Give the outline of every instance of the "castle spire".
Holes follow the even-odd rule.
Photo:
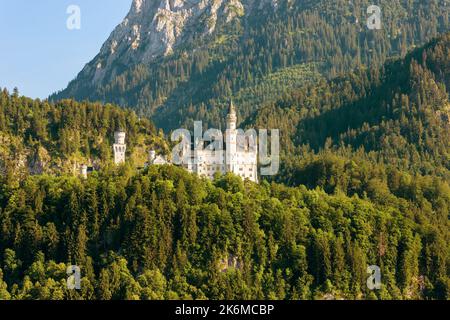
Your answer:
[[[236,110],[233,102],[231,99],[230,105],[229,114],[236,115]]]
[[[234,105],[232,101],[231,100],[229,111],[229,113],[227,117],[227,129],[237,130],[236,129],[237,119],[236,110]]]

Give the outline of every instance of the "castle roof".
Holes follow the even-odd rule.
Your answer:
[[[230,105],[229,114],[231,114],[236,115],[236,111],[233,101],[231,101]]]

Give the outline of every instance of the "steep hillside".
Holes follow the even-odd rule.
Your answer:
[[[244,183],[237,177],[225,176],[212,183],[194,176],[179,167],[151,167],[143,172],[103,171],[84,180],[72,177],[33,176],[22,181],[20,189],[0,182],[0,299],[114,299],[141,300],[176,299],[393,299],[450,299],[450,284],[448,274],[449,242],[448,208],[450,204],[449,185],[435,183],[415,190],[417,196],[432,201],[428,206],[418,207],[415,202],[393,197],[387,206],[356,197],[348,197],[342,194],[329,195],[319,190],[308,190],[304,187],[290,188],[280,185]],[[82,271],[81,290],[66,290],[66,266],[79,265]],[[381,290],[370,291],[367,286],[367,265],[379,265],[383,273]]]
[[[147,159],[148,148],[153,147],[166,151],[167,147],[163,138],[159,136],[153,124],[146,119],[140,119],[131,111],[124,110],[116,106],[93,103],[80,103],[70,100],[64,100],[54,104],[46,101],[34,100],[19,96],[17,91],[11,94],[6,90],[2,90],[0,94],[0,172],[6,176],[25,176],[29,174],[48,174],[77,173],[81,164],[92,165],[98,168],[112,162],[112,146],[115,130],[122,129],[127,132],[128,156],[136,166],[142,166]]]
[[[62,92],[53,95],[50,99],[72,98],[104,101],[130,107],[142,114],[152,116],[157,126],[170,130],[198,118],[216,126],[222,122],[225,106],[231,97],[240,105],[240,119],[244,120],[262,104],[275,100],[282,94],[324,77],[331,78],[362,66],[380,66],[388,56],[405,54],[410,47],[423,44],[438,34],[449,30],[448,14],[449,7],[441,0],[419,1],[402,0],[398,1],[382,0],[377,2],[382,9],[382,30],[369,30],[366,25],[368,7],[373,2],[365,0],[343,1],[268,0],[264,1],[244,0],[207,0],[199,1],[163,0],[157,1],[135,0],[127,17],[116,29],[105,43],[101,51]]]
[[[312,186],[320,179],[307,170],[313,170],[310,157],[318,152],[342,156],[348,164],[345,181],[351,181],[351,175],[358,171],[348,159],[357,158],[417,174],[439,176],[450,181],[450,105],[449,101],[450,67],[450,33],[413,52],[402,59],[389,62],[381,69],[362,70],[332,81],[319,83],[297,91],[273,104],[266,106],[247,122],[262,127],[281,128],[285,158],[284,165],[303,169],[280,175],[285,182],[302,183]],[[323,183],[330,183],[331,170],[324,169]],[[344,184],[344,190],[349,190],[353,187]]]

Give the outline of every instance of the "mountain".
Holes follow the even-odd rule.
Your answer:
[[[269,0],[257,1],[253,0],[242,3],[238,0],[227,1],[223,0],[190,1],[176,0],[148,1],[144,0],[134,0],[130,11],[124,20],[113,32],[101,49],[99,55],[94,61],[100,65],[94,63],[94,71],[88,66],[84,72],[93,77],[93,83],[101,83],[109,70],[114,75],[114,67],[118,65],[128,66],[138,63],[146,64],[154,62],[158,57],[171,55],[178,47],[191,45],[196,38],[202,38],[214,33],[216,26],[231,23],[246,11],[250,13],[258,9],[266,8],[267,2],[276,7],[276,1]]]
[[[365,24],[368,18],[367,9],[372,3],[366,0],[345,1],[271,0],[260,1],[252,0],[160,0],[134,0],[130,12],[121,24],[115,29],[98,54],[64,90],[51,96],[51,100],[67,98],[115,103],[136,110],[138,114],[150,116],[159,128],[174,129],[200,119],[214,126],[222,125],[227,103],[232,97],[239,106],[240,119],[244,121],[263,105],[275,101],[292,90],[318,81],[323,78],[333,78],[361,67],[381,66],[388,57],[405,54],[412,47],[422,45],[436,36],[449,30],[448,8],[443,1],[378,1],[382,11],[382,30],[369,30]]]
[[[282,140],[283,162],[286,171],[275,178],[285,183],[304,184],[313,187],[320,186],[333,193],[337,188],[348,193],[362,191],[361,186],[352,184],[352,177],[361,174],[369,180],[375,178],[388,182],[388,172],[368,174],[367,163],[377,163],[395,170],[402,170],[414,174],[434,176],[450,181],[450,101],[450,32],[413,51],[404,58],[390,61],[380,68],[375,67],[368,70],[358,70],[347,75],[330,81],[325,81],[294,91],[290,95],[262,108],[247,120],[249,126],[279,128]],[[365,159],[366,165],[357,166],[353,159]]]

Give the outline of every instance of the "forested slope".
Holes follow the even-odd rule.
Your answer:
[[[425,175],[450,181],[450,105],[449,101],[450,57],[450,33],[433,41],[424,47],[415,50],[402,59],[390,61],[381,68],[372,68],[368,70],[361,70],[331,81],[324,81],[293,92],[277,102],[268,105],[248,120],[247,125],[261,127],[280,128],[284,157],[282,163],[285,169],[284,173],[276,177],[280,181],[296,184],[305,184],[311,187],[320,186],[333,190],[337,187],[344,191],[352,193],[361,188],[352,184],[352,176],[358,172],[370,178],[371,174],[362,172],[358,166],[380,168],[369,171],[377,178],[383,176],[382,180],[388,183],[387,172],[402,171],[413,175]]]
[[[265,182],[260,185],[242,182],[238,177],[226,176],[213,182],[202,180],[176,167],[153,167],[139,174],[129,166],[95,173],[85,180],[68,176],[34,176],[22,181],[19,188],[2,183],[0,202],[0,298],[7,299],[326,299],[335,298],[360,299],[392,299],[449,298],[448,262],[450,188],[446,183],[423,184],[413,191],[416,198],[427,204],[420,208],[417,202],[391,196],[386,204],[340,193],[329,195],[320,190],[308,190],[304,187],[293,188]],[[66,284],[66,268],[70,265],[79,265],[82,272],[81,291],[68,291]],[[369,291],[366,285],[368,265],[379,265],[382,271],[382,290]]]
[[[449,33],[399,59],[390,61],[380,68],[375,62],[328,81],[306,66],[289,66],[289,77],[295,78],[299,69],[310,76],[310,83],[285,91],[283,96],[257,110],[244,106],[240,113],[249,115],[243,126],[280,129],[282,138],[282,171],[270,181],[254,184],[230,175],[207,181],[174,166],[153,167],[143,170],[136,170],[150,146],[167,153],[169,147],[150,121],[111,105],[63,100],[56,103],[29,99],[3,90],[0,96],[0,168],[0,299],[340,299],[449,299],[450,284],[449,251],[450,176],[449,151]],[[110,166],[113,132],[118,129],[127,130],[130,161],[121,167]],[[66,284],[66,266],[80,265],[83,277],[81,291],[68,291]],[[379,265],[382,272],[382,289],[370,292],[366,285],[368,265]],[[72,174],[72,165],[87,161],[98,165],[98,171],[83,179]],[[419,13],[421,24],[412,23],[411,34],[429,37],[424,28],[436,18]],[[214,121],[220,118],[211,99],[211,116],[193,111],[192,119]],[[276,82],[285,76],[279,70],[271,75]],[[322,2],[303,2],[306,7],[314,8]],[[421,7],[422,2],[394,2]],[[251,90],[243,91],[248,97],[259,96]],[[173,117],[172,113],[161,112],[161,117]]]
[[[128,153],[129,159],[137,166],[142,166],[147,161],[149,148],[154,148],[161,152],[169,152],[163,136],[158,133],[154,126],[148,119],[140,118],[132,111],[127,111],[112,105],[102,105],[98,103],[76,102],[72,100],[64,100],[57,103],[51,103],[47,101],[35,100],[20,96],[16,89],[11,95],[6,89],[0,92],[0,172],[6,176],[25,176],[29,174],[41,174],[46,173],[57,174],[73,172],[78,174],[80,165],[85,164],[99,168],[113,162],[112,145],[114,141],[114,131],[119,130],[125,130],[127,134]]]
[[[386,0],[376,1],[382,11],[382,30],[371,30],[367,29],[367,8],[375,3],[367,0],[322,0],[316,1],[294,0],[282,0],[258,10],[239,12],[231,23],[219,22],[229,20],[219,16],[214,33],[202,37],[193,29],[189,35],[190,40],[179,46],[170,55],[158,57],[151,61],[118,62],[105,69],[100,68],[123,53],[113,49],[97,56],[88,65],[66,89],[52,96],[51,99],[72,98],[84,100],[111,102],[130,107],[142,114],[151,116],[159,128],[174,129],[199,119],[216,127],[223,122],[226,106],[232,97],[239,107],[239,118],[243,121],[263,104],[275,100],[291,89],[301,87],[322,77],[333,78],[365,66],[380,67],[388,57],[405,55],[410,48],[423,45],[434,37],[450,30],[448,18],[449,6],[442,0],[416,1],[406,0],[396,1]],[[137,55],[149,45],[155,35],[138,34],[139,48],[134,51]],[[253,1],[248,0],[236,1],[249,10]],[[162,13],[154,19],[164,19],[166,14]],[[97,82],[98,74],[104,75],[101,82]],[[144,21],[152,21],[153,17],[149,16]],[[206,15],[203,20],[215,19]],[[127,49],[124,54],[134,50]]]

